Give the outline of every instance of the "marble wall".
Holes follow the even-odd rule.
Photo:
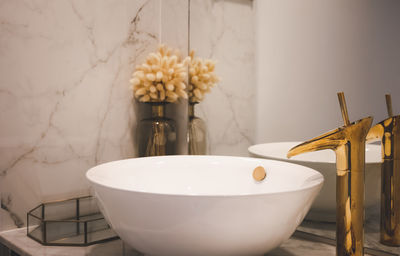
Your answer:
[[[205,98],[203,102],[196,106],[198,115],[206,121],[208,129],[209,153],[217,155],[237,155],[248,156],[247,148],[253,144],[255,133],[255,100],[256,94],[254,53],[254,12],[253,1],[249,0],[190,0],[190,47],[195,50],[197,55],[201,57],[214,59],[217,61],[216,72],[222,80]]]
[[[110,0],[97,2],[72,0],[67,1],[33,0],[2,0],[0,4],[0,121],[0,183],[1,201],[0,230],[8,229],[25,225],[26,212],[41,202],[88,194],[90,190],[85,178],[85,172],[92,166],[109,161],[136,156],[134,128],[141,117],[137,103],[133,103],[128,81],[136,63],[141,63],[149,52],[153,51],[161,41],[186,53],[190,43],[200,56],[216,59],[218,63],[217,71],[222,81],[206,98],[199,108],[199,114],[206,120],[209,131],[209,154],[246,155],[246,149],[252,143],[254,132],[253,98],[255,88],[253,70],[253,10],[252,1],[182,0]],[[172,106],[168,111],[178,120],[180,146],[179,153],[187,153],[186,137],[187,104],[183,102]],[[188,13],[190,7],[190,37]]]
[[[133,106],[129,80],[136,63],[142,62],[147,54],[155,50],[160,41],[187,52],[188,0],[161,1],[157,0],[116,0],[98,1],[2,0],[0,4],[0,147],[0,181],[1,203],[0,230],[24,225],[27,211],[40,202],[86,194],[90,191],[84,175],[90,167],[103,162],[135,156],[133,129],[138,119]]]
[[[0,4],[0,189],[1,196],[0,231],[25,225],[26,212],[42,202],[88,194],[90,190],[85,178],[85,173],[90,167],[104,162],[136,156],[134,128],[141,117],[138,104],[133,101],[128,81],[135,65],[142,62],[148,53],[155,50],[160,42],[179,49],[186,54],[189,46],[197,51],[198,56],[217,59],[217,72],[222,80],[199,106],[198,113],[207,122],[209,133],[209,153],[224,155],[247,155],[247,147],[252,144],[254,135],[254,104],[255,90],[254,71],[253,0],[167,0],[118,0],[94,1],[65,0],[61,1],[41,0],[2,0]],[[180,154],[187,153],[186,137],[187,103],[183,102],[171,107],[167,112],[178,120]],[[190,37],[188,20],[190,9]]]

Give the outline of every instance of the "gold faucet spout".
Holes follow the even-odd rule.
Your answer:
[[[289,158],[304,153],[322,150],[328,149],[332,149],[334,150],[339,146],[344,144],[346,140],[343,140],[344,137],[341,129],[338,129],[331,131],[300,144],[294,147],[288,151],[287,156]]]

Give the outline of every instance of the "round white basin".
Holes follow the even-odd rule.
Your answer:
[[[302,142],[277,142],[275,143],[269,143],[253,145],[247,149],[253,156],[284,161],[298,164],[312,168],[322,173],[325,179],[324,185],[320,193],[313,204],[309,213],[306,218],[312,220],[334,222],[336,218],[336,157],[334,151],[330,150],[326,150],[300,154],[289,159],[286,157],[288,150]],[[366,219],[374,212],[372,208],[379,208],[380,199],[381,161],[381,149],[380,145],[366,144],[366,151],[365,180],[365,197]]]
[[[253,158],[214,156],[162,156],[131,159],[111,162],[97,166],[89,170],[86,175],[94,189],[103,214],[121,239],[137,250],[147,255],[171,256],[190,255],[230,255],[261,255],[278,246],[290,237],[305,216],[323,184],[323,177],[319,172],[304,166],[277,161]],[[268,174],[263,181],[258,182],[253,179],[252,172],[258,166],[263,166]]]

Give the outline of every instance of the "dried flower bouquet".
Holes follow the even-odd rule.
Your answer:
[[[215,68],[215,64],[216,64],[214,60],[207,59],[203,59],[198,57],[194,57],[195,52],[192,50],[190,53],[189,78],[189,102],[194,103],[198,103],[204,99],[204,94],[210,92],[211,88],[215,86],[219,79],[214,72]]]
[[[188,95],[185,91],[186,85],[185,81],[187,77],[187,66],[189,63],[189,57],[182,60],[180,56],[179,51],[171,49],[164,45],[160,45],[157,52],[149,54],[145,63],[136,66],[136,71],[134,72],[130,81],[133,87],[134,94],[137,99],[142,102],[175,102],[180,98],[187,99]]]

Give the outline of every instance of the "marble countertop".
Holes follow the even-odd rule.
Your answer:
[[[22,256],[65,256],[69,255],[80,256],[140,256],[141,254],[132,249],[128,248],[121,240],[115,240],[110,242],[84,247],[43,246],[26,236],[26,229],[23,228],[0,232],[0,243],[1,243]],[[331,255],[335,255],[335,247],[323,243],[313,242],[296,237],[292,237],[278,248],[267,254],[269,256],[302,256],[306,255],[311,256],[318,256],[323,255],[327,256]]]
[[[43,246],[35,241],[26,236],[26,228],[20,228],[7,231],[0,232],[0,243],[22,256],[70,256],[68,255],[81,256],[143,256],[142,254],[127,246],[120,240],[117,240],[85,247],[57,246]],[[335,228],[335,224],[312,222],[304,221],[292,237],[280,246],[265,256],[318,256],[323,255],[325,256],[336,255],[335,246],[328,243],[334,244]],[[377,239],[378,231],[375,218],[373,222],[367,221],[365,226],[366,246],[373,249],[365,252],[365,255],[400,255],[400,249],[396,247],[390,247],[384,246],[375,241]]]
[[[365,225],[364,236],[364,241],[365,253],[369,252],[374,253],[371,255],[383,255],[381,256],[390,255],[400,255],[400,247],[395,247],[385,246],[379,242],[379,237],[380,235],[379,230],[371,229],[371,225],[370,227],[367,221]],[[305,232],[307,234],[311,234],[316,237],[321,237],[324,239],[335,243],[334,239],[335,239],[336,228],[334,223],[324,223],[312,222],[304,221],[301,226],[299,226],[297,230],[301,232]]]
[[[125,247],[121,240],[116,240],[100,244],[84,247],[62,246],[44,246],[26,236],[26,227],[17,229],[6,231],[0,233],[0,243],[22,256],[65,256],[69,255],[80,256],[107,256],[111,255],[116,256],[138,256],[139,254],[132,250]]]
[[[366,219],[364,225],[364,247],[367,248],[366,251],[371,250],[375,251],[377,255],[400,255],[400,247],[393,247],[384,245],[379,242],[380,238],[380,226],[379,209],[374,209],[376,210],[370,212],[370,218]],[[302,224],[296,229],[299,231],[306,232],[312,234],[330,239],[332,240],[335,239],[336,232],[336,228],[335,223],[320,222],[310,221],[304,220]],[[386,252],[386,254],[383,253]]]

